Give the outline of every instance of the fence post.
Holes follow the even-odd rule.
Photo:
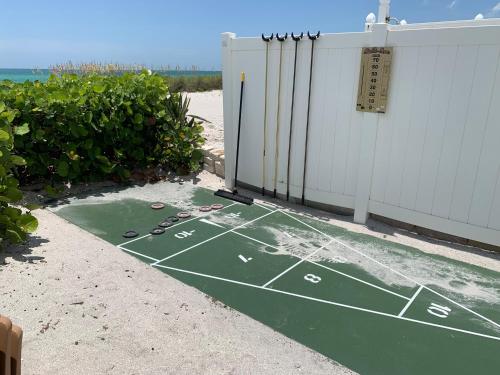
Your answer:
[[[235,128],[233,125],[233,79],[231,59],[232,40],[236,37],[236,33],[226,32],[221,34],[222,68],[223,90],[223,112],[224,134],[224,144],[225,160],[224,167],[225,185],[227,189],[232,190],[234,186],[234,171],[235,165],[234,134]]]
[[[387,17],[391,16],[390,15],[390,0],[379,0],[378,17],[378,23],[386,23]]]
[[[379,118],[382,114],[364,112],[363,117],[361,133],[362,134],[357,182],[355,199],[354,216],[354,221],[363,224],[366,222],[368,215],[368,209],[374,163],[377,133]],[[375,47],[385,47],[388,30],[388,26],[385,22],[373,24],[370,32],[368,46]]]

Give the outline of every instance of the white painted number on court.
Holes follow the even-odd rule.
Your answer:
[[[241,212],[237,212],[239,213],[230,213],[224,216],[226,218],[232,219],[239,218],[241,214]]]
[[[432,302],[430,306],[427,310],[427,312],[431,314],[440,318],[447,318],[451,310],[449,307],[443,306],[433,303]]]
[[[315,284],[319,283],[321,281],[321,277],[317,276],[313,274],[308,274],[304,276],[304,278],[305,280]]]
[[[193,230],[189,231],[183,231],[175,234],[175,237],[181,239],[191,236],[195,231],[196,230]]]
[[[240,260],[241,260],[245,263],[246,263],[252,260],[254,258],[248,257],[250,258],[246,258],[242,255],[240,255],[238,256]]]

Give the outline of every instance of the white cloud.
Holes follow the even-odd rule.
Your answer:
[[[498,2],[491,10],[492,13],[499,13],[500,11],[500,2]]]
[[[448,4],[447,7],[449,9],[453,9],[457,3],[457,0],[454,0]]]

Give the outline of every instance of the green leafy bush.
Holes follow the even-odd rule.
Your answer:
[[[22,193],[18,187],[19,183],[12,173],[12,169],[17,166],[23,166],[26,164],[25,160],[21,157],[12,153],[13,145],[13,138],[14,134],[21,134],[27,130],[25,125],[12,128],[11,124],[16,116],[16,111],[8,108],[4,102],[0,100],[0,247],[2,247],[5,239],[9,240],[12,243],[18,243],[22,241],[26,238],[27,234],[36,230],[38,223],[35,217],[28,213],[24,213],[21,209],[14,207],[8,204],[19,202],[22,198]]]
[[[186,102],[179,94],[171,94],[164,78],[144,72],[140,74],[129,73],[117,76],[63,74],[62,76],[51,76],[46,83],[30,82],[19,84],[6,81],[0,83],[0,99],[16,111],[12,123],[17,134],[14,141],[16,153],[24,157],[26,165],[17,169],[23,182],[43,179],[68,181],[95,180],[111,177],[127,180],[133,167],[143,168],[161,163],[173,169],[183,168],[189,170],[197,170],[201,158],[199,148],[203,141],[201,134],[203,128],[195,118],[188,119],[186,111],[180,110]]]
[[[178,119],[173,127],[164,126],[164,135],[162,141],[157,147],[157,153],[160,153],[161,159],[170,160],[173,164],[186,171],[193,170],[199,166],[203,156],[202,151],[194,146],[205,140],[201,135],[203,128],[197,120],[201,118],[194,116],[187,117],[188,109],[190,100],[186,97],[182,97],[179,93],[171,95],[173,100],[168,101],[166,107],[166,113],[168,117]]]

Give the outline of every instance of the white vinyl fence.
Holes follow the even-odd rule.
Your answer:
[[[356,33],[324,34],[316,41],[312,82],[308,155],[305,197],[308,201],[355,209],[356,222],[364,222],[368,214],[372,213],[434,230],[500,246],[500,19],[429,24],[392,26],[382,23],[365,25],[367,31]],[[233,33],[223,33],[222,38],[226,184],[229,189],[234,185],[234,174],[240,79],[240,72],[245,72],[246,76],[243,104],[240,157],[238,181],[260,189],[264,185],[267,191],[273,191],[276,147],[279,146],[277,188],[279,195],[286,194],[287,159],[292,87],[294,42],[289,38],[283,43],[283,53],[280,98],[278,98],[278,78],[280,43],[274,39],[269,45],[266,150],[263,165],[264,135],[265,45],[261,38],[237,38]],[[387,110],[385,114],[356,112],[356,102],[362,46],[394,47]],[[306,37],[299,43],[291,150],[290,195],[295,198],[301,198],[311,42]],[[276,141],[278,99],[280,103],[279,137]]]

